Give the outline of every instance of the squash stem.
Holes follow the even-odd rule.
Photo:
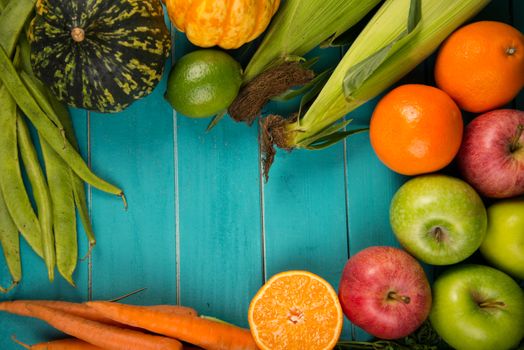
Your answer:
[[[71,36],[75,42],[82,42],[85,38],[85,32],[83,29],[79,27],[76,27],[71,30]]]

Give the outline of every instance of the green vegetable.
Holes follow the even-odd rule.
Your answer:
[[[264,105],[271,99],[285,98],[295,92],[287,92],[293,87],[303,85],[301,92],[307,92],[302,101],[301,107],[316,95],[322,83],[318,81],[312,82],[315,73],[309,68],[314,61],[306,61],[302,56],[324,41],[330,43],[339,36],[362,19],[381,0],[288,0],[283,2],[261,44],[250,61],[244,73],[244,85],[238,95],[228,108],[228,113],[232,119],[250,124],[259,116]],[[219,121],[215,120],[214,125]]]
[[[1,189],[0,190],[0,244],[2,247],[4,254],[6,263],[12,278],[12,285],[7,288],[0,287],[0,292],[6,293],[20,281],[22,277],[22,272],[20,255],[19,232],[9,213],[3,197]]]
[[[87,205],[86,193],[83,181],[70,168],[69,171],[72,183],[74,196],[74,201],[76,206],[89,243],[89,253],[95,245],[96,241],[92,225],[89,216],[89,211]],[[49,93],[47,93],[48,98],[65,132],[67,138],[78,153],[79,147],[75,136],[72,121],[68,109],[53,96]]]
[[[89,183],[100,190],[120,196],[126,205],[125,197],[122,190],[109,183],[95,175],[89,168],[82,158],[74,149],[68,141],[63,139],[61,131],[49,120],[47,115],[42,110],[19,77],[15,68],[4,50],[0,47],[0,78],[15,100],[19,107],[31,121],[40,134],[49,144],[83,180]]]
[[[39,106],[46,115],[54,124],[61,132],[65,136],[64,131],[60,121],[46,95],[44,86],[35,77],[30,75],[24,71],[20,71],[19,75],[25,86],[38,104]]]
[[[0,45],[8,54],[10,56],[14,50],[20,34],[23,29],[24,25],[34,8],[35,0],[18,0],[14,1],[9,1],[7,5],[0,15],[0,22],[1,26],[0,35]]]
[[[47,143],[46,141],[40,138],[43,156],[46,167],[46,172],[52,200],[53,210],[53,217],[55,238],[57,267],[59,272],[71,285],[75,285],[72,276],[77,264],[77,255],[78,250],[76,226],[76,216],[71,175],[66,164]]]
[[[324,41],[336,38],[358,22],[374,7],[381,1],[379,0],[288,0],[283,2],[279,10],[273,19],[263,41],[250,61],[245,71],[244,81],[248,82],[271,66],[277,63],[302,56]]]
[[[32,207],[23,182],[18,155],[16,121],[17,117],[16,104],[9,94],[5,86],[0,86],[0,121],[0,156],[0,187],[7,207],[12,218],[18,229],[34,251],[41,257],[43,257],[42,242],[40,225],[36,215]]]
[[[54,280],[55,256],[55,243],[53,231],[53,212],[50,191],[42,170],[40,166],[36,150],[32,141],[29,130],[22,116],[18,115],[16,121],[19,150],[27,173],[38,210],[38,216],[42,237],[42,244],[44,259],[47,268],[50,282]]]
[[[93,174],[78,153],[78,147],[68,109],[34,76],[30,56],[30,46],[26,36],[20,36],[34,7],[34,0],[0,1],[0,86],[0,130],[0,232],[0,240],[13,283],[8,289],[0,287],[0,292],[6,293],[20,281],[22,276],[19,241],[19,231],[35,251],[46,263],[50,280],[54,278],[54,266],[70,284],[75,285],[72,276],[77,264],[78,254],[75,208],[78,208],[90,245],[90,252],[95,243],[94,233],[90,222],[83,179],[99,189],[121,196],[127,206],[122,191]],[[24,118],[20,112],[24,112],[37,129],[41,143],[47,178],[43,174],[29,130]],[[38,216],[35,214],[22,180],[19,152],[22,157],[38,210]],[[121,13],[122,17],[145,14],[146,8],[135,9],[137,12]],[[145,33],[144,28],[136,27],[137,32]],[[15,46],[17,50],[13,57]]]
[[[442,1],[438,0],[387,0],[363,30],[347,52],[314,102],[304,115],[293,121],[269,119],[265,120],[266,145],[274,143],[285,149],[303,148],[310,149],[318,149],[327,147],[343,139],[353,132],[340,131],[350,122],[341,120],[345,115],[379,94],[411,70],[429,56],[450,33],[488,4],[489,0]],[[266,147],[266,172],[274,154],[274,150],[271,145]]]
[[[159,0],[115,0],[108,4],[107,0],[83,0],[57,1],[43,0],[37,2],[36,15],[30,26],[29,35],[33,68],[36,76],[44,82],[58,99],[72,106],[103,112],[119,112],[133,102],[151,93],[162,77],[165,61],[169,53],[171,43],[170,36],[165,23],[162,6]]]

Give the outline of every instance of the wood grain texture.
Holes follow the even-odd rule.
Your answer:
[[[262,250],[261,246],[258,148],[256,128],[248,128],[242,124],[237,124],[227,117],[209,132],[205,132],[209,119],[193,119],[177,114],[177,123],[178,183],[180,262],[180,303],[193,307],[203,314],[220,318],[247,327],[247,309],[251,298],[262,284]],[[175,58],[195,49],[183,36],[177,34],[175,44]]]
[[[210,119],[195,120],[174,113],[163,97],[170,60],[161,84],[151,96],[134,104],[124,112],[113,115],[88,114],[81,110],[73,110],[75,128],[84,159],[90,159],[94,171],[125,189],[130,208],[126,212],[119,199],[89,188],[88,195],[94,228],[98,243],[91,259],[79,262],[75,278],[78,288],[72,288],[59,278],[52,284],[48,282],[44,263],[33,254],[24,242],[22,246],[24,279],[17,289],[0,299],[47,298],[75,301],[112,298],[142,287],[148,290],[126,300],[134,304],[179,303],[194,307],[201,312],[246,327],[248,302],[267,278],[278,272],[289,269],[306,269],[318,274],[337,287],[342,269],[349,256],[371,245],[399,245],[390,230],[388,213],[391,197],[407,178],[393,173],[380,163],[371,148],[368,133],[358,134],[325,151],[313,152],[308,151],[280,152],[266,184],[261,181],[256,127],[249,128],[225,118],[212,132],[204,133]],[[18,349],[9,337],[13,334],[30,343],[55,338],[60,335],[41,322],[0,313],[0,349]],[[476,19],[502,20],[524,31],[524,0],[494,0]],[[378,98],[348,115],[353,121],[349,128],[366,126]],[[432,58],[402,82],[432,82]],[[175,33],[174,60],[194,49],[181,33]],[[264,111],[288,114],[296,107],[297,100],[287,104],[271,103]],[[343,338],[370,339],[369,335],[346,322]],[[339,60],[341,54],[336,50],[319,50],[324,67]],[[253,47],[233,51],[234,56],[245,63]],[[83,229],[79,226],[80,257],[88,250]],[[0,261],[0,281],[8,281],[6,266]],[[524,109],[524,96],[522,91],[512,106]]]
[[[129,205],[128,211],[124,209],[122,201],[118,198],[93,190],[92,201],[93,228],[97,233],[98,244],[93,253],[93,299],[106,299],[147,286],[148,291],[137,296],[138,301],[146,300],[157,303],[172,303],[176,302],[175,263],[176,256],[172,253],[175,249],[174,187],[173,122],[171,109],[162,97],[165,90],[165,77],[152,94],[144,99],[136,102],[129,108],[117,115],[107,115],[91,113],[90,123],[92,169],[103,177],[118,184],[125,192]]]

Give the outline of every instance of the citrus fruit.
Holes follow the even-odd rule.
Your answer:
[[[242,70],[240,64],[224,52],[217,50],[197,50],[182,57],[173,67],[169,75],[165,97],[174,109],[178,112],[189,117],[197,118],[208,117],[218,113],[226,109],[236,97],[242,82]]]
[[[333,349],[339,339],[343,323],[343,314],[337,294],[328,282],[315,274],[305,271],[286,271],[273,276],[258,292],[252,300],[249,309],[248,318],[251,331],[255,341],[261,350],[314,350]]]
[[[480,21],[463,27],[452,34],[442,45],[437,56],[435,68],[435,77],[437,86],[448,93],[457,103],[464,110],[477,113],[484,112],[500,107],[511,101],[524,86],[524,35],[516,29],[507,24],[493,21]]]
[[[463,124],[460,110],[454,101],[443,91],[434,87],[416,84],[406,84],[398,87],[388,93],[380,100],[373,113],[370,123],[370,138],[371,144],[378,158],[388,167],[398,173],[406,175],[414,175],[432,172],[442,169],[452,161],[459,149],[462,140]]]

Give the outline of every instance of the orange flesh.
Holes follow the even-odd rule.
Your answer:
[[[310,273],[302,271],[290,271],[275,276],[259,291],[251,303],[249,311],[249,321],[252,333],[258,346],[262,349],[270,349],[274,350],[285,349],[293,350],[298,349],[306,350],[311,349],[319,350],[324,349],[332,349],[338,340],[342,326],[342,311],[336,293],[330,285],[319,277]]]

